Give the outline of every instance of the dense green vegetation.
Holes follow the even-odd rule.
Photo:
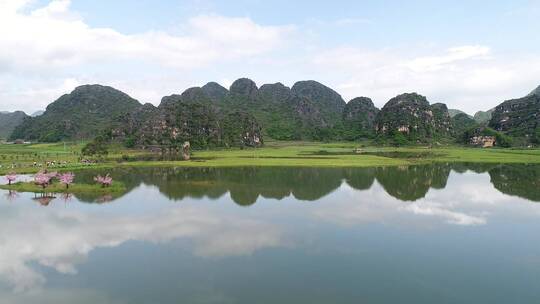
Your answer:
[[[463,133],[462,138],[463,143],[468,143],[470,138],[477,136],[485,136],[494,137],[496,140],[497,146],[505,148],[508,148],[512,146],[512,138],[500,132],[498,132],[488,127],[482,126],[478,126],[467,130]]]
[[[19,125],[15,129],[11,135],[11,139],[24,139],[33,141],[48,142],[56,142],[64,140],[82,139],[84,138],[89,139],[93,138],[103,130],[109,127],[113,121],[123,114],[135,110],[141,104],[127,95],[113,88],[97,85],[88,85],[76,88],[71,94],[64,95],[54,102],[49,105],[43,115],[35,117],[28,117]]]
[[[342,118],[343,129],[341,133],[344,140],[349,140],[351,141],[366,138],[371,138],[375,136],[375,120],[380,110],[376,108],[371,99],[364,97],[360,97],[351,100],[346,105],[343,111]]]
[[[375,139],[380,145],[406,146],[419,144],[446,145],[457,143],[470,143],[466,136],[476,134],[474,130],[487,125],[498,133],[491,134],[497,139],[496,147],[525,146],[540,143],[540,98],[536,90],[524,98],[507,101],[490,111],[477,113],[474,119],[458,110],[449,110],[445,104],[439,103],[432,104],[423,96],[416,93],[401,94],[393,98],[379,111],[368,97],[355,98],[346,103],[336,91],[315,81],[299,81],[290,88],[280,83],[268,84],[259,87],[251,79],[243,78],[234,82],[228,90],[213,81],[201,87],[189,88],[181,94],[164,97],[158,107],[148,104],[143,105],[123,93],[112,88],[95,85],[81,86],[49,105],[43,115],[26,119],[12,132],[11,139],[21,138],[33,141],[52,142],[85,138],[90,139],[99,137],[84,150],[87,155],[103,155],[105,151],[104,145],[111,142],[123,144],[127,148],[151,149],[165,151],[178,151],[185,142],[198,149],[222,147],[257,147],[267,140],[357,141]]]
[[[540,201],[540,166],[530,165],[507,165],[503,167],[495,167],[489,171],[492,183],[494,184],[495,188],[504,193],[526,198],[538,202]]]
[[[158,108],[151,105],[146,105],[121,117],[116,123],[93,142],[87,152],[92,152],[103,145],[103,141],[122,143],[127,147],[147,148],[167,152],[179,151],[185,142],[189,142],[192,148],[201,149],[223,147],[254,147],[262,145],[261,129],[257,121],[250,113],[235,109],[220,112],[200,88],[195,88],[185,92],[181,95],[166,96]]]
[[[452,117],[453,133],[462,143],[466,143],[468,140],[470,135],[464,133],[474,128],[480,125],[472,118],[468,115],[464,113],[459,113]]]
[[[490,127],[498,131],[503,132],[508,135],[517,138],[526,139],[526,142],[535,141],[540,127],[540,96],[534,92],[524,98],[509,100],[504,102],[496,107],[489,124]]]
[[[491,119],[494,109],[491,109],[487,111],[477,111],[479,112],[475,113],[474,118],[475,121],[480,124],[484,124],[488,123]]]
[[[21,124],[24,119],[28,117],[24,112],[19,111],[15,112],[0,112],[0,139],[7,139],[11,134],[15,127]]]
[[[470,118],[474,118],[472,117],[466,113],[458,109],[448,109],[448,112],[451,118],[452,118],[459,114],[464,114],[470,117]]]
[[[377,131],[380,141],[389,141],[398,146],[416,143],[426,143],[443,141],[446,138],[450,138],[452,129],[450,116],[446,105],[442,104],[430,104],[425,97],[415,93],[410,94],[403,94],[391,99],[381,110],[378,115],[376,121]]]

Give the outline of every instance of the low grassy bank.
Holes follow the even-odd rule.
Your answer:
[[[68,149],[62,144],[42,144],[14,146],[0,146],[0,175],[12,171],[19,173],[32,173],[41,169],[33,166],[33,162],[55,161],[59,166],[54,167],[54,171],[74,171],[88,169],[103,169],[123,166],[146,167],[176,166],[183,167],[230,167],[253,166],[290,167],[354,167],[395,166],[444,162],[507,163],[540,163],[540,149],[486,149],[459,147],[439,147],[435,148],[421,147],[362,147],[356,143],[269,142],[265,147],[258,149],[243,149],[194,151],[192,161],[166,161],[152,160],[152,155],[144,151],[130,150],[114,147],[106,158],[95,164],[81,164],[80,150],[83,146],[79,144],[68,145]]]
[[[20,182],[10,185],[0,185],[0,189],[21,192],[44,193],[68,193],[78,195],[76,194],[94,195],[117,194],[127,191],[125,185],[119,182],[114,182],[110,187],[103,187],[97,184],[73,184],[68,188],[64,185],[57,183],[51,185],[45,188],[34,184],[33,182]]]

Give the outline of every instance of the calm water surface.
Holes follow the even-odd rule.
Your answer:
[[[0,303],[359,303],[540,303],[540,173],[540,166],[508,165],[441,164],[428,166],[360,169],[254,169],[127,169],[112,171],[112,176],[126,184],[130,192],[120,196],[58,196],[52,200],[43,200],[33,194],[0,192]],[[90,180],[95,172],[83,172],[76,177],[80,180]]]

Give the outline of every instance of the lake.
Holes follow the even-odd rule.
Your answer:
[[[0,192],[0,303],[345,303],[540,303],[540,293],[537,286],[540,273],[540,166],[526,165],[438,164],[424,166],[347,169],[269,168],[190,169],[178,168],[114,169],[110,175],[126,184],[129,192],[115,196],[75,196],[55,195],[55,199],[45,199],[36,194]],[[76,181],[89,181],[97,172],[79,172]]]

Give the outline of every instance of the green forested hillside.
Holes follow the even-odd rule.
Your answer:
[[[314,140],[319,141],[376,139],[382,143],[404,144],[446,142],[464,142],[463,134],[476,134],[471,129],[487,125],[501,134],[521,138],[514,143],[540,143],[540,95],[537,89],[523,98],[506,101],[492,110],[476,113],[474,119],[461,111],[447,108],[443,103],[430,104],[426,97],[416,93],[401,94],[390,99],[380,111],[368,97],[357,97],[346,103],[337,92],[326,86],[313,80],[297,82],[290,88],[280,83],[258,85],[247,77],[236,80],[228,89],[212,81],[201,87],[192,87],[183,92],[164,97],[158,107],[148,104],[142,105],[136,100],[113,88],[97,85],[88,85],[79,87],[50,104],[42,115],[35,117],[25,117],[19,125],[3,119],[0,123],[14,127],[11,138],[47,142],[88,138],[109,132],[110,137],[121,140],[128,145],[176,145],[182,141],[187,140],[200,147],[237,145],[259,146],[264,137],[276,140]]]
[[[24,119],[28,117],[24,112],[20,111],[14,112],[0,112],[0,139],[5,139],[9,137],[14,129],[23,122]]]
[[[86,85],[76,88],[72,93],[64,95],[49,105],[46,110],[42,115],[36,117],[26,118],[23,123],[16,127],[11,136],[11,139],[23,138],[29,140],[35,140],[45,142],[54,142],[62,140],[71,139],[93,138],[96,134],[110,126],[113,121],[119,116],[132,111],[139,107],[141,103],[125,94],[113,88],[99,85]]]
[[[496,107],[489,123],[490,127],[513,137],[522,138],[528,142],[540,143],[540,95],[536,94],[531,94],[525,97],[506,101]]]
[[[405,140],[411,142],[428,142],[439,139],[442,137],[449,137],[451,133],[451,122],[446,105],[438,103],[431,105],[425,97],[416,93],[405,93],[397,96],[393,98],[382,108],[377,117],[376,124],[377,133],[382,137],[393,138],[398,141]]]

